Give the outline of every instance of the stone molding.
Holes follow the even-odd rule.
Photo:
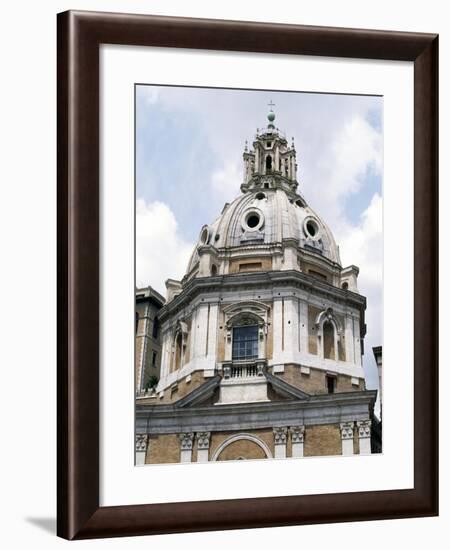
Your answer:
[[[135,440],[135,451],[138,452],[144,452],[147,450],[147,446],[148,436],[145,434],[137,434]]]
[[[340,424],[341,438],[343,440],[353,439],[354,437],[354,422],[346,422]]]
[[[291,440],[293,444],[298,443],[304,443],[305,429],[306,428],[302,425],[303,426],[294,426],[290,427]]]
[[[185,432],[179,434],[181,450],[184,451],[191,451],[193,447],[194,433],[192,432]]]
[[[287,439],[287,427],[275,427],[274,429],[273,427],[274,439],[274,444],[277,445],[286,445]]]
[[[307,291],[311,290],[312,282],[314,286],[314,291],[318,296],[323,295],[329,300],[334,300],[356,308],[363,317],[366,304],[366,297],[355,293],[343,290],[328,283],[315,279],[309,275],[295,270],[272,270],[274,271],[239,274],[231,274],[214,277],[197,277],[190,280],[185,286],[180,294],[164,305],[159,314],[160,319],[163,324],[169,315],[174,315],[183,308],[191,304],[193,299],[204,293],[222,292],[233,287],[257,287],[261,289],[268,286],[289,284],[296,288],[303,288]]]
[[[209,449],[210,445],[210,438],[211,432],[200,432],[196,434],[197,440],[197,446],[198,450],[205,450]]]
[[[371,436],[371,421],[369,420],[365,420],[363,421],[358,421],[357,424],[358,430],[358,434],[360,439],[366,438],[370,438]]]

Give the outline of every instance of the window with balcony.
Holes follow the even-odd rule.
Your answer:
[[[233,328],[232,358],[234,360],[254,359],[258,357],[258,325],[249,325],[247,326],[238,326]]]

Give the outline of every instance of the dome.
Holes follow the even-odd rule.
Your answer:
[[[296,151],[293,138],[290,146],[281,131],[274,126],[275,114],[271,111],[268,117],[269,123],[266,128],[258,131],[251,148],[245,145],[243,156],[244,176],[241,186],[242,193],[230,203],[225,205],[219,217],[212,223],[201,228],[198,241],[192,254],[182,284],[196,277],[232,274],[251,271],[299,270],[337,286],[346,283],[345,288],[356,289],[356,280],[351,279],[357,271],[348,268],[342,269],[337,245],[329,228],[320,216],[310,208],[298,190]]]
[[[220,216],[210,225],[206,225],[201,229],[198,242],[190,259],[186,275],[188,276],[194,271],[199,261],[199,247],[207,245],[219,250],[235,250],[241,247],[251,246],[254,256],[260,255],[260,248],[267,249],[267,245],[281,244],[287,240],[295,240],[300,252],[303,251],[329,261],[340,266],[339,251],[329,227],[325,223],[306,203],[304,199],[298,194],[289,196],[284,189],[269,189],[255,190],[238,196],[231,204],[226,204]]]

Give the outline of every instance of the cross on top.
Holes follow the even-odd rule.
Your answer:
[[[269,106],[271,111],[273,111],[272,107],[276,106],[275,105],[272,101],[272,100],[268,103],[268,107]]]

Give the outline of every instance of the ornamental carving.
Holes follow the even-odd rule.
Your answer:
[[[358,421],[357,424],[359,436],[360,440],[362,438],[369,438],[371,435],[371,422],[370,420],[367,420],[363,421]]]
[[[277,427],[273,429],[274,437],[274,444],[277,445],[285,445],[287,440],[287,428],[285,427]]]
[[[193,443],[194,433],[188,432],[190,433],[183,433],[179,434],[181,449],[182,450],[192,450],[193,447]]]
[[[147,448],[147,435],[136,435],[135,448],[136,452],[145,452]]]
[[[341,433],[341,437],[343,440],[348,439],[353,439],[354,435],[353,429],[354,427],[354,422],[348,422],[344,423],[341,423],[340,427]]]
[[[291,437],[292,443],[304,443],[304,439],[305,427],[303,426],[296,426],[290,428]]]
[[[209,449],[210,441],[210,432],[201,432],[197,433],[197,442],[198,450],[205,450]]]

